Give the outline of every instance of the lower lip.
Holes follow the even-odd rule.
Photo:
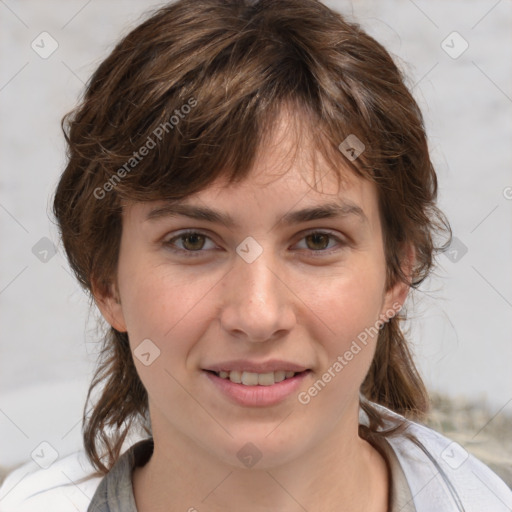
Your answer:
[[[228,379],[224,379],[219,377],[215,374],[208,371],[203,371],[210,381],[226,396],[233,401],[240,405],[246,406],[261,407],[274,405],[283,401],[291,395],[297,392],[303,380],[309,374],[309,370],[296,374],[295,376],[269,386],[248,386],[243,384],[235,383]]]

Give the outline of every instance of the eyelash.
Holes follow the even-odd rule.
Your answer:
[[[178,254],[183,255],[186,257],[199,257],[206,251],[202,249],[194,251],[183,249],[177,249],[173,246],[173,242],[191,235],[199,235],[203,236],[209,240],[211,239],[207,234],[200,231],[192,230],[187,230],[168,240],[164,241],[164,245],[171,251]],[[313,235],[319,235],[328,236],[331,240],[335,240],[341,248],[349,244],[341,239],[339,237],[328,231],[315,230],[310,232],[305,233],[301,239],[301,241],[307,237]],[[315,257],[320,257],[332,254],[340,249],[324,249],[316,250],[305,249],[308,251]]]

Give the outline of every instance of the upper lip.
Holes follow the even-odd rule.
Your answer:
[[[224,371],[228,372],[232,371],[236,371],[258,373],[268,373],[278,371],[287,371],[302,372],[309,369],[302,365],[287,361],[279,360],[271,360],[260,362],[238,359],[210,365],[209,365],[203,369],[216,372]]]

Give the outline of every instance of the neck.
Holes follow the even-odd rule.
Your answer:
[[[224,463],[179,431],[168,432],[153,428],[154,454],[144,467],[135,469],[133,475],[133,487],[138,512],[156,512],[173,510],[200,511],[222,511],[249,510],[253,512],[276,510],[287,512],[316,512],[329,510],[346,511],[384,512],[387,508],[388,498],[388,474],[386,464],[379,452],[358,436],[358,417],[354,421],[324,439],[311,450],[286,463],[263,469],[243,469]]]

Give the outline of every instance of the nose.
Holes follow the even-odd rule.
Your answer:
[[[243,340],[253,342],[262,342],[274,340],[285,335],[290,332],[296,323],[296,317],[291,283],[286,283],[286,275],[271,255],[271,249],[265,249],[257,259],[249,263],[242,258],[237,256],[230,272],[225,276],[221,288],[221,302],[222,306],[220,316],[221,327],[231,335]]]

